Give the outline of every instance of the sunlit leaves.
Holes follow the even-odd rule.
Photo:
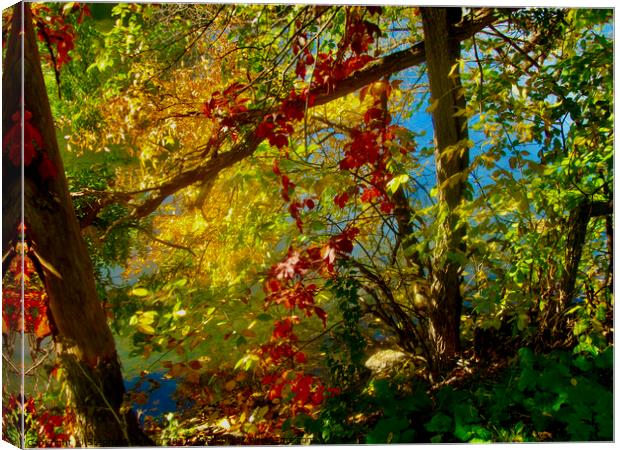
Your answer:
[[[89,187],[117,195],[120,201],[102,209],[85,232],[100,268],[113,273],[100,291],[112,308],[117,329],[131,336],[134,354],[154,358],[169,352],[168,376],[184,378],[191,386],[203,388],[201,374],[222,364],[230,372],[256,375],[262,382],[257,395],[270,406],[225,413],[213,421],[226,430],[272,431],[294,412],[314,415],[329,395],[323,382],[303,371],[318,357],[317,348],[303,346],[321,333],[350,345],[350,354],[339,348],[327,358],[334,377],[344,386],[363,356],[362,311],[379,315],[381,327],[391,328],[411,353],[424,352],[414,331],[428,327],[427,309],[416,303],[434,266],[452,262],[462,268],[464,345],[476,328],[499,329],[507,323],[514,335],[535,337],[538,318],[548,315],[566,264],[567,216],[584,199],[609,200],[613,173],[612,43],[604,29],[591,29],[585,22],[591,13],[549,14],[526,13],[496,28],[478,34],[451,73],[462,72],[468,105],[453,112],[469,121],[471,141],[443,150],[446,161],[463,156],[465,146],[472,151],[471,163],[437,186],[431,123],[424,109],[429,102],[424,67],[376,80],[360,90],[318,107],[309,92],[328,95],[381,55],[421,39],[415,9],[350,7],[290,5],[115,5],[113,21],[92,29],[82,67],[74,60],[65,66],[84,76],[83,87],[74,75],[71,100],[60,120],[73,152],[100,151],[104,173],[70,174],[76,191]],[[579,273],[579,301],[567,313],[578,349],[595,353],[604,340],[611,309],[605,218],[592,220]],[[422,433],[465,440],[489,438],[473,407],[464,404],[448,414],[438,413],[419,427]],[[431,255],[447,244],[438,230],[449,214],[438,193],[443,188],[464,184],[463,201],[454,211],[453,226],[463,230],[467,249],[447,252],[435,261]],[[378,416],[368,442],[404,440],[409,419]],[[128,214],[132,207],[163,191],[167,198],[144,218]],[[218,392],[233,395],[246,387],[239,379],[217,374]],[[80,219],[89,218],[89,206],[107,197],[90,194],[75,197]],[[41,147],[32,132],[23,162],[32,164]],[[228,168],[202,172],[186,184],[183,177],[205,167]],[[94,251],[108,245],[106,259]],[[359,282],[349,290],[329,288]],[[262,142],[244,153],[246,142]],[[50,179],[50,167],[40,177]],[[428,112],[440,105],[432,100]]]
[[[139,311],[133,316],[132,316],[129,322],[130,325],[134,325],[138,331],[144,334],[149,335],[154,335],[155,331],[156,319],[159,314],[155,311]]]
[[[132,288],[131,294],[140,297],[144,297],[150,294],[150,293],[147,289],[138,287],[133,289]]]

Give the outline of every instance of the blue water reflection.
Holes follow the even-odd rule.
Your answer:
[[[144,376],[138,376],[129,380],[125,380],[125,387],[132,400],[132,406],[137,413],[142,424],[146,417],[150,416],[156,419],[161,417],[165,414],[171,412],[178,412],[191,406],[188,401],[183,401],[181,405],[174,396],[177,388],[177,380],[173,378],[168,378],[164,377],[165,371],[150,373]]]

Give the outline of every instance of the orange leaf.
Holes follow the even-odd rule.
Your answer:
[[[256,337],[256,333],[254,331],[247,329],[240,331],[240,334],[244,336],[245,337],[252,338]]]
[[[42,339],[47,336],[51,335],[51,331],[49,323],[47,316],[43,316],[38,322],[35,327],[35,334],[38,339]],[[4,331],[4,318],[3,320],[3,333]]]

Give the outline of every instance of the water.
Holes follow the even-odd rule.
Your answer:
[[[132,395],[132,407],[137,413],[142,425],[147,415],[156,418],[162,418],[166,413],[178,411],[178,406],[174,397],[177,387],[177,380],[172,378],[164,378],[165,371],[151,373],[143,377],[139,376],[124,381],[126,391]]]

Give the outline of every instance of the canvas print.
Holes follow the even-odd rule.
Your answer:
[[[2,188],[2,440],[18,447],[76,447],[568,442],[613,441],[613,217],[613,9],[390,5],[28,2],[3,9]]]

